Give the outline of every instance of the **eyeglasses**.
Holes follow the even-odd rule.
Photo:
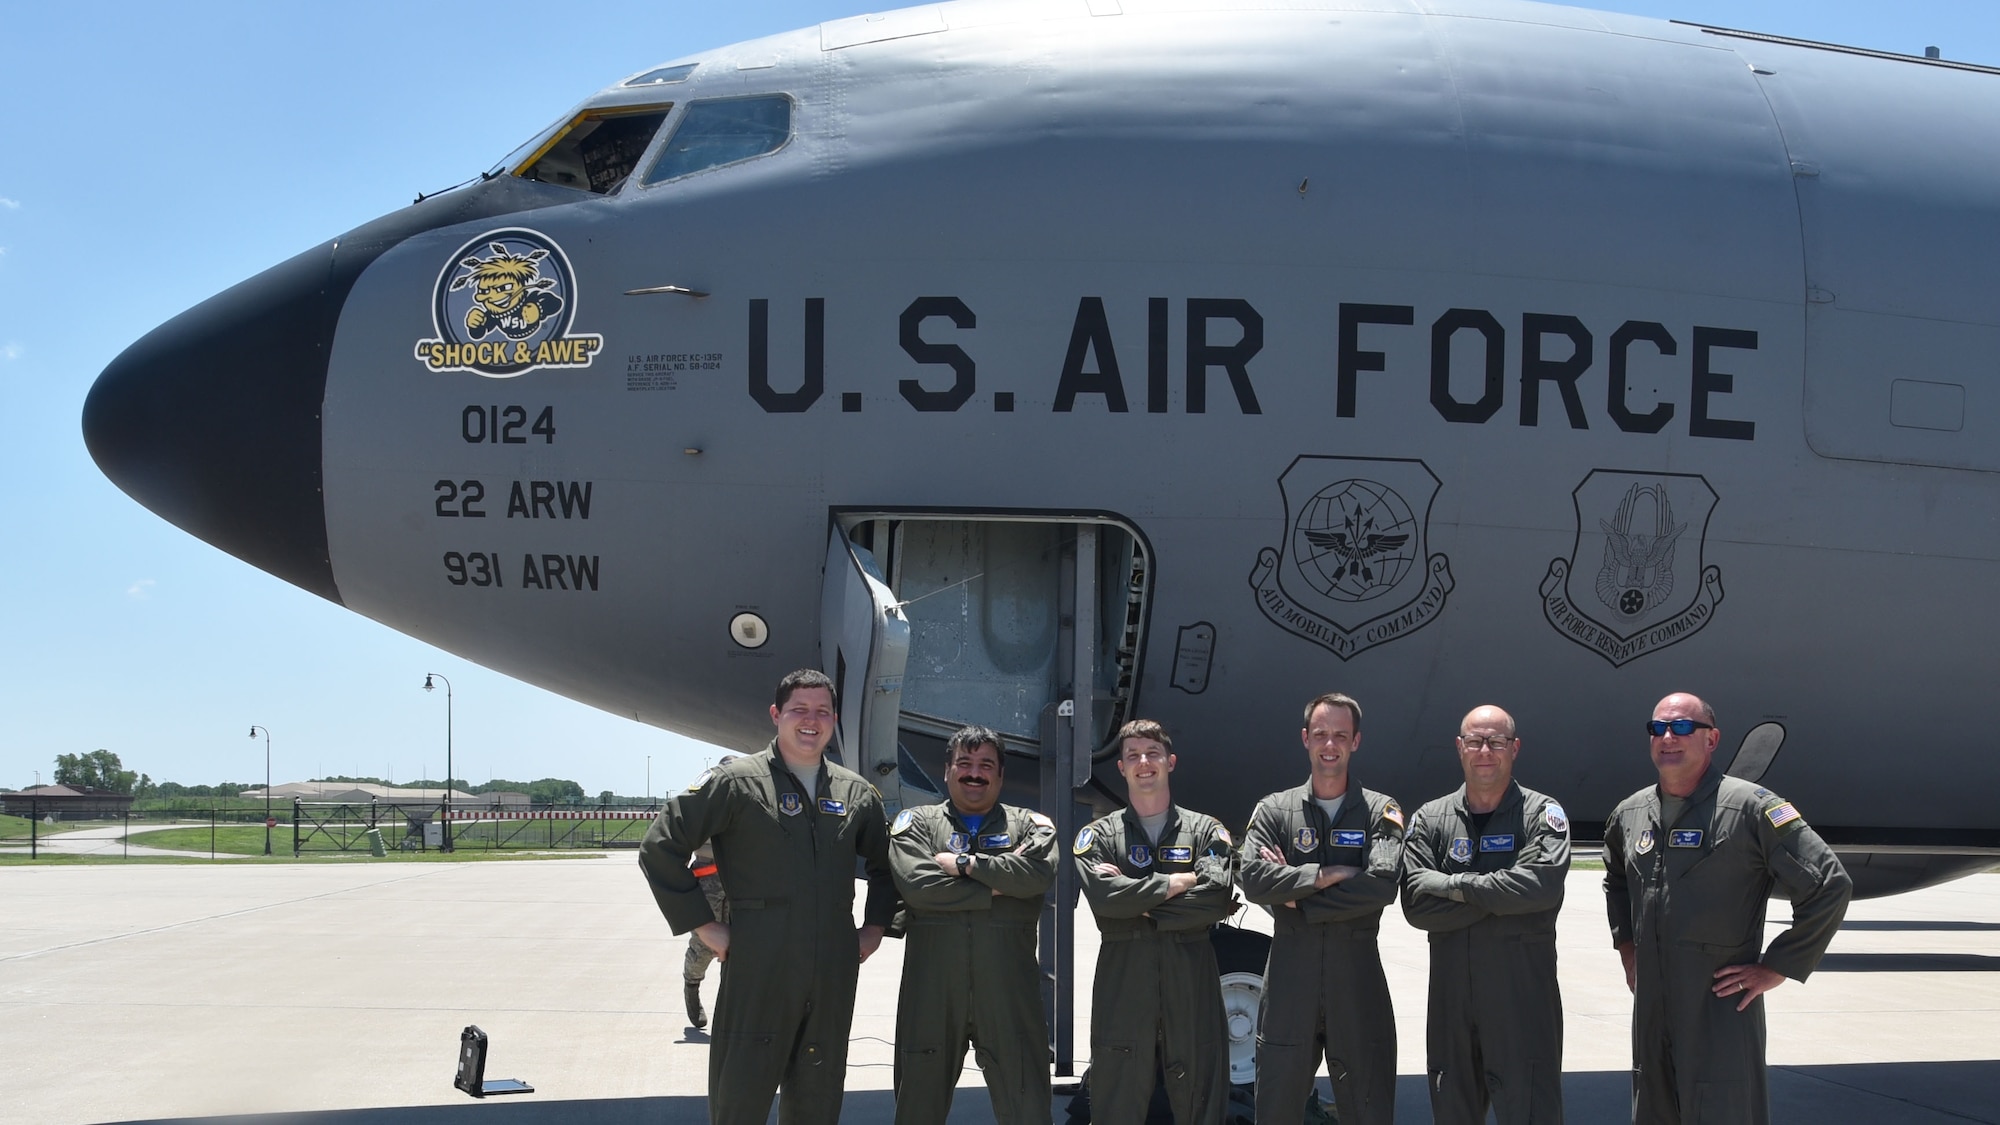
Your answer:
[[[1697,730],[1712,730],[1717,728],[1710,724],[1687,718],[1678,718],[1671,720],[1649,720],[1646,725],[1649,734],[1654,737],[1662,737],[1670,732],[1675,735],[1684,737],[1692,734]]]
[[[1142,763],[1163,763],[1168,756],[1167,752],[1159,750],[1137,750],[1126,752],[1121,755],[1124,761]]]
[[[1513,738],[1470,736],[1461,735],[1457,738],[1461,747],[1468,751],[1476,752],[1482,749],[1489,749],[1495,752],[1500,752],[1508,749],[1512,742]]]

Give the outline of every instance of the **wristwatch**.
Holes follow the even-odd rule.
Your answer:
[[[956,865],[957,873],[960,877],[966,875],[973,859],[969,854],[961,853],[956,858]]]

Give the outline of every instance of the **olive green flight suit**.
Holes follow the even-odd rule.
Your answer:
[[[1037,812],[997,804],[973,833],[948,801],[904,809],[891,827],[890,861],[904,905],[905,950],[897,1019],[894,1083],[897,1125],[937,1125],[947,1118],[969,1041],[984,1075],[998,1125],[1048,1125],[1052,1117],[1050,1036],[1042,1005],[1036,927],[1056,871],[1054,823]],[[965,877],[944,871],[934,860],[939,851],[977,856]]]
[[[694,850],[709,841],[730,903],[730,943],[723,965],[709,1055],[709,1120],[716,1125],[764,1125],[774,1093],[783,1086],[778,1118],[782,1125],[834,1125],[839,1118],[859,962],[852,910],[857,855],[869,872],[865,921],[886,926],[894,919],[895,897],[887,862],[887,828],[879,795],[863,778],[832,762],[822,762],[814,793],[806,794],[771,745],[762,753],[739,757],[706,773],[665,807],[642,841],[639,862],[662,912],[678,935],[715,919],[689,863]]]
[[[1428,932],[1430,948],[1427,1065],[1433,1120],[1439,1125],[1484,1125],[1490,1103],[1499,1125],[1559,1125],[1563,1120],[1562,1071],[1563,1009],[1557,977],[1556,926],[1570,861],[1568,819],[1561,806],[1546,796],[1513,783],[1482,828],[1475,830],[1464,787],[1417,810],[1403,851],[1402,906],[1409,923]]]
[[[1332,824],[1312,798],[1310,783],[1265,797],[1254,810],[1240,850],[1239,880],[1250,902],[1273,907],[1274,930],[1258,1032],[1256,1114],[1260,1122],[1287,1122],[1301,1115],[1323,1048],[1342,1125],[1387,1125],[1393,1117],[1396,1064],[1396,1034],[1393,1011],[1377,943],[1381,911],[1395,899],[1405,828],[1404,813],[1392,798],[1350,783],[1338,817]],[[1319,891],[1314,886],[1321,865],[1359,866],[1362,874]],[[1286,856],[1283,864],[1268,863],[1258,852],[1267,846]]]
[[[1795,980],[1807,979],[1837,931],[1852,893],[1851,879],[1831,850],[1786,800],[1750,782],[1726,776],[1711,765],[1675,823],[1662,825],[1659,787],[1650,785],[1619,804],[1605,827],[1605,892],[1614,945],[1632,941],[1637,951],[1637,983],[1633,1021],[1633,1121],[1642,1125],[1762,1124],[1770,1120],[1765,1062],[1765,1014],[1761,996],[1739,1013],[1740,996],[1715,996],[1713,974],[1726,966],[1758,962]],[[1766,947],[1762,943],[1768,898],[1779,887],[1792,902],[1793,924]]]
[[[1101,818],[1080,831],[1072,847],[1084,892],[1102,935],[1094,982],[1091,1024],[1090,1103],[1093,1125],[1137,1125],[1146,1119],[1157,1075],[1163,1074],[1175,1125],[1218,1125],[1225,1120],[1230,1085],[1227,1034],[1217,961],[1208,931],[1235,910],[1231,837],[1217,820],[1173,805],[1154,845],[1130,809]],[[1194,872],[1197,883],[1179,896],[1167,898],[1170,874]],[[1117,867],[1117,876],[1098,872],[1099,863]]]

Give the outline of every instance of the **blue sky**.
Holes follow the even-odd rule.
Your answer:
[[[302,592],[182,533],[129,500],[97,472],[80,439],[80,406],[96,374],[125,346],[172,315],[292,254],[485,169],[582,97],[632,72],[679,55],[870,10],[847,0],[737,0],[729,4],[488,1],[483,4],[208,2],[105,6],[0,3],[0,460],[6,498],[0,542],[0,787],[47,781],[55,755],[105,748],[159,781],[262,780],[264,742],[245,737],[252,722],[270,728],[277,781],[329,774],[444,775],[445,699],[419,690],[426,671],[446,674],[455,685],[455,764],[459,777],[572,777],[589,792],[646,793],[672,792],[716,749],[589,708],[478,667]],[[1608,0],[1597,7],[1912,53],[1937,44],[1948,58],[2000,64],[2000,7],[1991,1]]]

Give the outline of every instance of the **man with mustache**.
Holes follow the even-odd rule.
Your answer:
[[[947,1117],[969,1042],[975,1048],[998,1125],[1049,1125],[1052,1118],[1049,1035],[1042,1007],[1036,928],[1055,869],[1054,825],[1043,814],[999,804],[1004,774],[1003,742],[997,731],[972,725],[953,733],[946,746],[946,802],[903,809],[890,828],[890,863],[905,906],[906,946],[898,1007],[894,1081],[897,1125],[936,1125]]]
[[[713,1125],[765,1125],[773,1097],[782,1086],[778,1115],[780,1125],[838,1125],[859,965],[875,951],[895,913],[894,890],[887,867],[887,835],[880,795],[864,778],[823,758],[837,725],[834,685],[822,672],[807,669],[790,673],[779,683],[770,713],[777,735],[765,751],[737,758],[708,772],[667,804],[642,841],[639,862],[664,916],[677,934],[694,930],[723,963],[709,1056],[709,1118]],[[691,855],[709,842],[730,906],[730,922],[717,921],[690,865]],[[864,861],[869,875],[863,927],[853,926],[856,857]]]
[[[1234,910],[1232,838],[1218,820],[1174,804],[1168,780],[1177,762],[1168,732],[1156,721],[1135,719],[1120,728],[1118,768],[1128,788],[1128,807],[1082,828],[1072,846],[1082,885],[1102,935],[1093,990],[1090,1079],[1091,1122],[1101,1125],[1139,1125],[1145,1120],[1156,1081],[1163,1078],[1175,1125],[1222,1125],[1229,1105],[1229,1059],[1218,963],[1208,932]]]

